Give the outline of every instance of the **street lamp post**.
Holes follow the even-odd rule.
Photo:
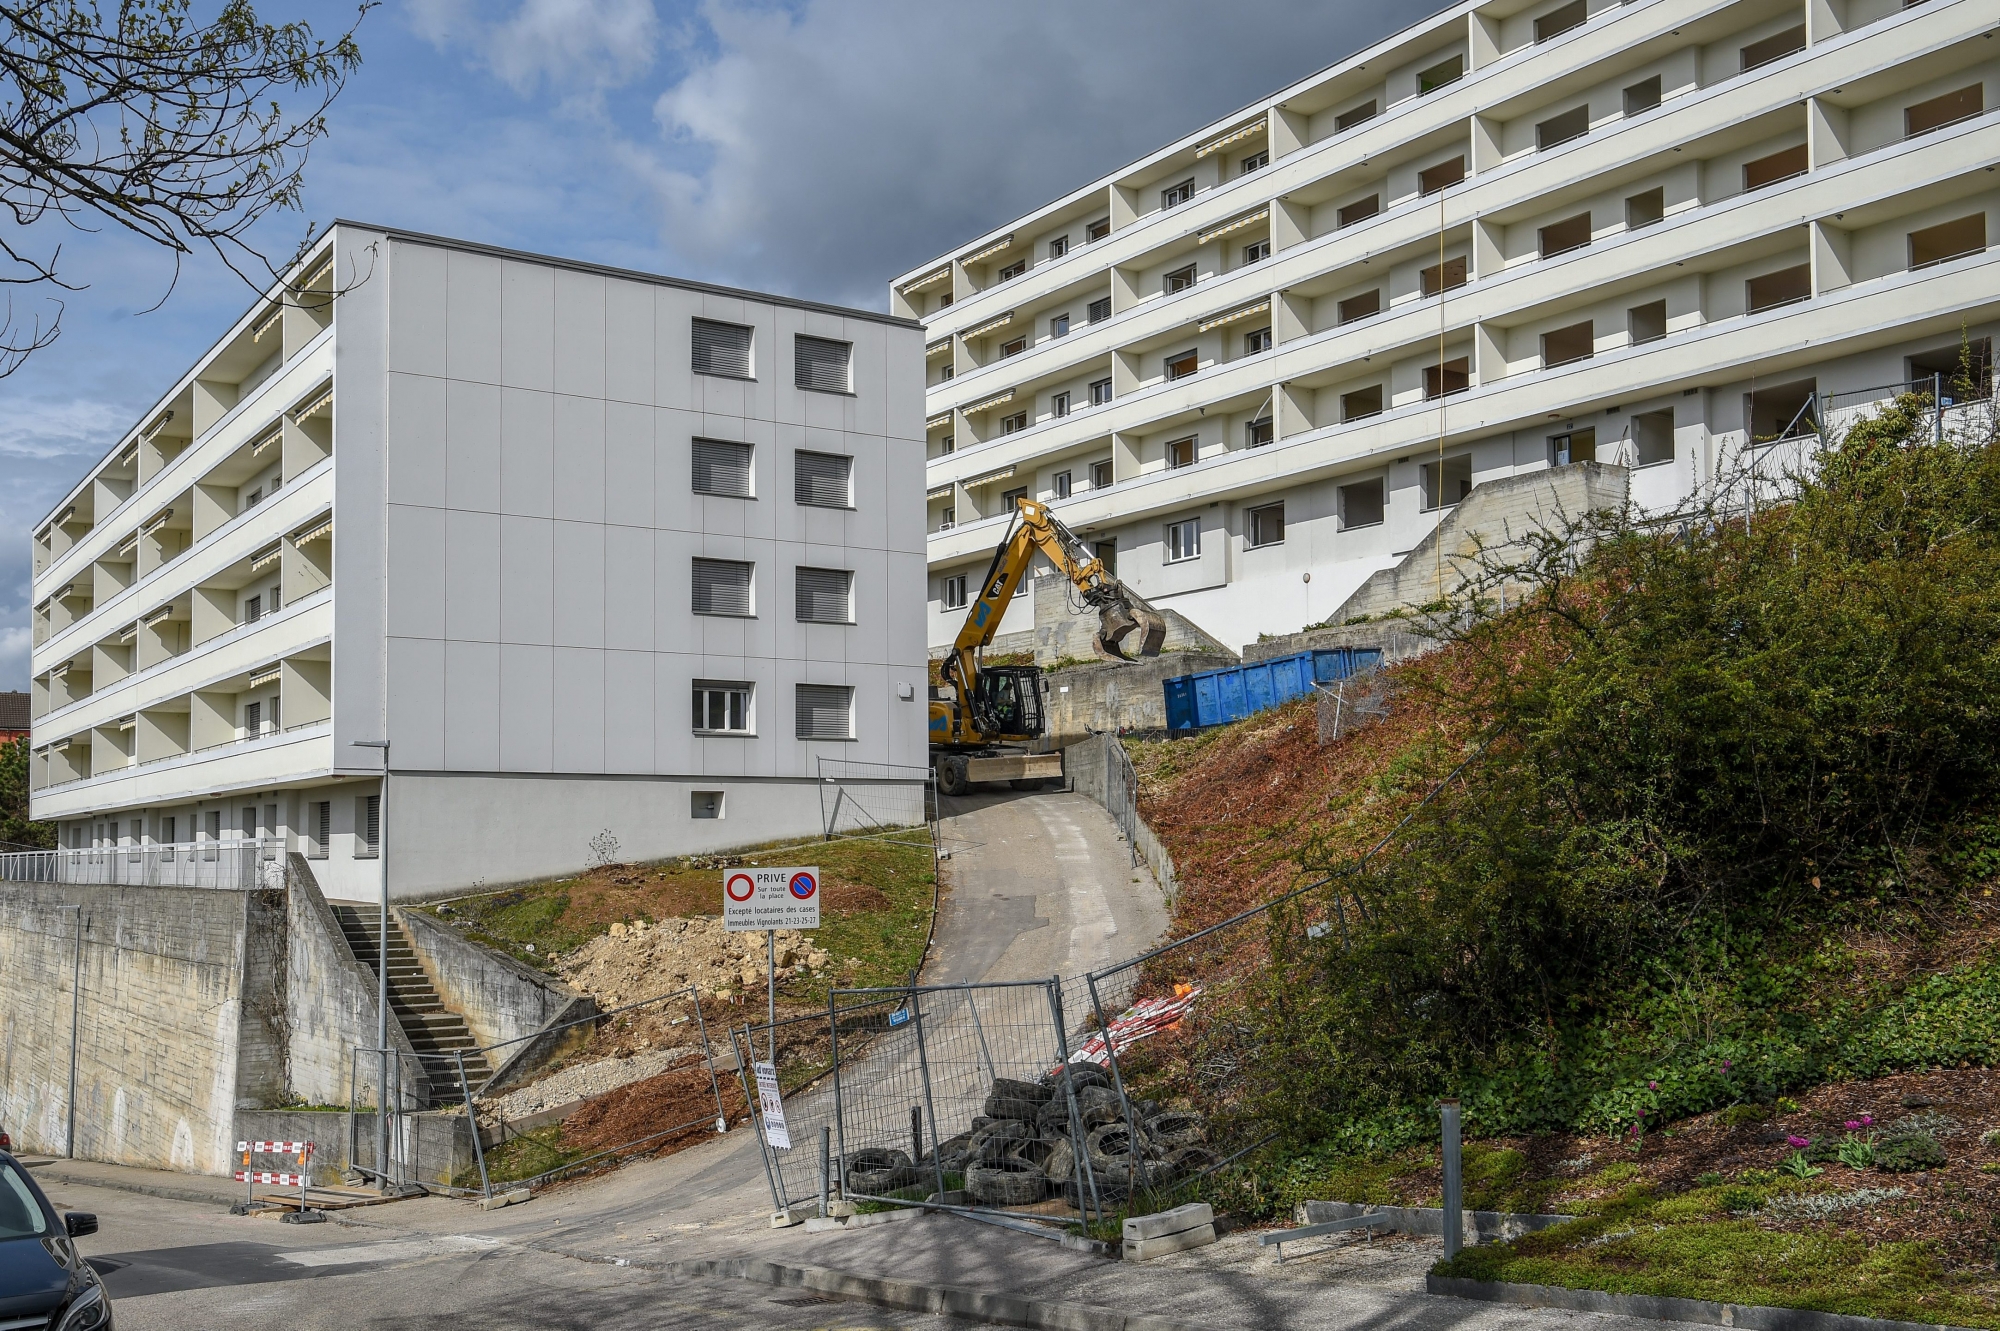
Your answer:
[[[387,846],[388,810],[387,794],[390,771],[390,740],[354,741],[355,747],[380,749],[382,754],[382,777],[378,803],[377,854],[380,883],[378,933],[378,1047],[381,1053],[381,1077],[378,1097],[376,1166],[385,1189],[388,1181],[389,1117],[389,1006],[387,977],[388,959],[389,887]]]

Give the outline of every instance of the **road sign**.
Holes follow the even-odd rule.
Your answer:
[[[817,929],[820,925],[820,870],[816,867],[743,867],[723,871],[725,929],[732,932],[786,929]]]
[[[773,1148],[789,1150],[792,1145],[785,1119],[775,1065],[767,1062],[755,1062],[753,1066],[764,1124],[766,1142]]]

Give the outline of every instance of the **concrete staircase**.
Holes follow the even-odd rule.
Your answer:
[[[387,953],[389,1006],[415,1052],[421,1057],[434,1106],[462,1103],[454,1055],[463,1051],[466,1082],[475,1095],[491,1076],[493,1070],[461,1015],[446,1007],[419,960],[402,926],[390,915]],[[374,974],[381,958],[378,908],[333,904],[332,909],[355,957]]]

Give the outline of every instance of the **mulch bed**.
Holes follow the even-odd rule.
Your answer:
[[[632,1155],[668,1155],[714,1133],[716,1096],[707,1066],[698,1063],[631,1084],[594,1099],[564,1121],[560,1141],[564,1150],[593,1152],[616,1149],[670,1129],[680,1129],[645,1144]],[[732,1126],[745,1120],[747,1113],[740,1080],[733,1074],[718,1076],[725,1114]]]

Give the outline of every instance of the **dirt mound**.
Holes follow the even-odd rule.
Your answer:
[[[721,918],[712,917],[612,923],[609,930],[556,959],[561,977],[572,986],[595,997],[606,1008],[642,1000],[692,985],[703,995],[727,995],[764,986],[767,978],[766,940],[762,934],[725,932]],[[779,980],[816,973],[830,964],[831,954],[814,946],[799,931],[778,931],[776,938]]]
[[[706,1065],[697,1064],[648,1078],[598,1097],[564,1121],[560,1141],[566,1151],[602,1151],[621,1147],[666,1133],[647,1148],[653,1152],[677,1149],[714,1130],[716,1085],[720,1086],[725,1116],[734,1125],[747,1113],[739,1080],[725,1075],[713,1081]]]

